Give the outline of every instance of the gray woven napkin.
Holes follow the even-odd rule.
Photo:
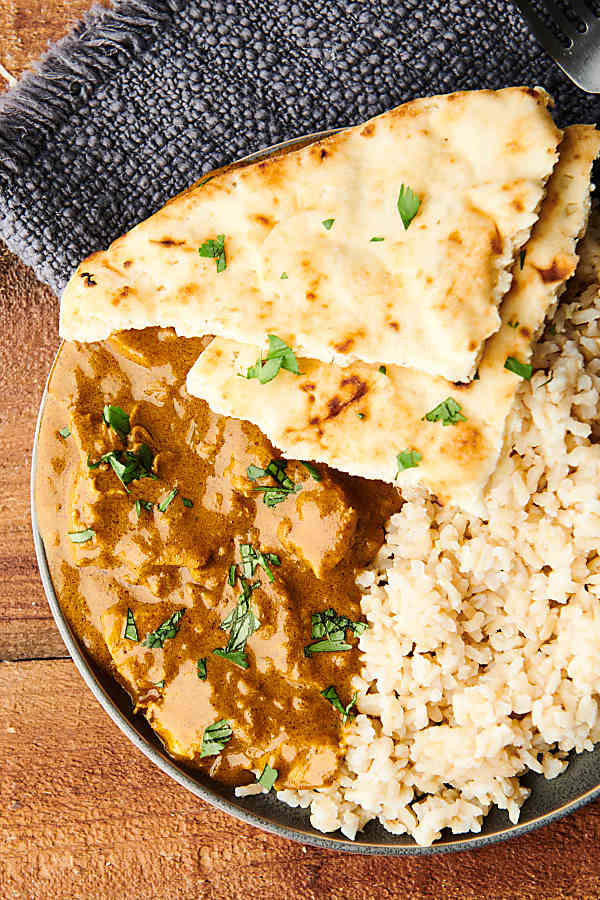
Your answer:
[[[370,2],[290,0],[126,0],[107,10],[95,8],[67,39],[54,46],[36,70],[0,99],[0,237],[46,282],[59,292],[80,259],[114,239],[209,169],[279,141],[329,127],[352,124],[416,96],[449,91],[525,83],[544,86],[556,99],[558,124],[598,120],[600,99],[589,97],[570,84],[534,41],[512,4],[498,0],[374,0]]]

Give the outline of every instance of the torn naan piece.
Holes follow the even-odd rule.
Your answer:
[[[258,348],[217,338],[207,347],[188,375],[187,391],[206,400],[216,412],[255,422],[286,456],[323,462],[350,474],[408,485],[422,484],[444,503],[450,502],[480,515],[484,510],[483,495],[502,448],[506,421],[523,376],[527,377],[534,341],[577,265],[576,244],[585,229],[589,213],[591,166],[600,149],[600,133],[591,126],[568,127],[561,145],[559,162],[550,180],[539,220],[515,269],[512,287],[502,306],[502,328],[487,343],[476,380],[464,386],[411,369],[354,363],[343,368],[306,358],[298,359],[301,376],[283,370],[266,385],[239,376],[257,361]]]
[[[485,339],[499,329],[498,305],[510,284],[510,267],[535,223],[561,135],[547,109],[549,97],[542,89],[518,88],[465,92],[412,101],[355,128],[345,130],[303,148],[207,177],[115,242],[107,251],[93,254],[78,267],[62,296],[60,334],[68,340],[93,341],[107,338],[112,331],[157,325],[172,326],[184,337],[212,334],[257,345],[271,331],[304,355],[344,365],[353,360],[409,365],[454,380],[468,381],[474,374]]]

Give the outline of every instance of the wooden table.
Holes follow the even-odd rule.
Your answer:
[[[0,659],[0,839],[0,898],[83,898],[87,900],[161,898],[260,898],[264,900],[323,898],[358,900],[365,898],[488,898],[492,900],[507,898],[598,898],[600,894],[600,802],[526,837],[482,850],[423,858],[388,859],[351,856],[318,850],[264,834],[211,808],[173,783],[127,742],[95,701],[68,658],[45,601],[37,571],[30,529],[28,481],[34,424],[45,379],[57,345],[58,300],[0,244]],[[0,0],[0,64],[15,77],[90,4],[87,0]]]

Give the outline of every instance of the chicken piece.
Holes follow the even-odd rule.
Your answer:
[[[253,611],[261,625],[248,639],[247,648],[253,655],[253,663],[263,676],[275,672],[293,681],[299,681],[306,662],[303,652],[303,639],[300,619],[284,585],[278,577],[274,575],[274,582],[270,583],[263,573],[260,587],[253,592],[251,602]]]
[[[204,757],[210,775],[226,783],[240,783],[240,767],[246,774],[246,780],[252,780],[252,773],[259,773],[267,760],[279,771],[278,786],[296,789],[305,789],[329,784],[338,770],[340,751],[337,723],[323,709],[323,715],[319,720],[314,692],[296,683],[290,683],[276,674],[258,683],[242,669],[217,657],[209,656],[207,660],[208,678],[204,681],[198,678],[195,662],[191,658],[183,662],[172,680],[167,680],[159,698],[149,702],[146,714],[149,722],[162,738],[172,755],[199,763],[202,759],[203,734],[208,726],[224,719],[231,730],[231,738],[217,755]],[[293,723],[303,719],[315,723],[310,733],[295,728]]]
[[[214,653],[215,649],[226,647],[229,633],[220,626],[233,610],[231,586],[225,587],[218,603],[214,592],[193,584],[187,591],[187,600],[193,602],[193,608],[186,612],[187,630],[185,641],[179,643],[177,660],[173,660],[171,647],[165,645],[167,675],[159,696],[151,697],[147,710],[148,719],[173,755],[199,763],[202,758],[203,733],[208,726],[225,718],[232,732],[232,738],[217,756],[205,758],[210,774],[228,783],[239,783],[241,777],[251,780],[253,772],[260,772],[267,757],[280,773],[278,784],[292,788],[305,788],[326,784],[334,777],[339,761],[339,723],[337,714],[322,696],[310,663],[303,655],[305,636],[292,601],[278,577],[271,583],[263,572],[257,569],[253,579],[261,584],[251,594],[251,610],[259,624],[246,640],[247,670]],[[205,679],[199,677],[197,665],[201,658],[206,668]]]
[[[164,649],[158,648],[151,649],[143,645],[143,639],[157,627],[157,612],[154,604],[132,604],[131,608],[124,601],[119,601],[103,613],[101,617],[102,633],[109,652],[122,681],[138,705],[144,705],[144,699],[149,695],[159,696],[159,686],[165,675]]]
[[[340,754],[340,747],[336,744],[325,745],[303,744],[296,742],[294,744],[286,743],[280,747],[280,754],[289,764],[285,777],[278,781],[278,789],[302,790],[325,786],[332,781],[338,770]]]
[[[229,457],[224,461],[224,473],[234,489],[245,497],[256,499],[256,483],[248,477],[248,469],[251,465],[265,470],[269,463],[277,454],[272,445],[257,427],[245,422],[225,419],[229,428],[228,435],[229,441],[223,444],[222,453]]]
[[[212,702],[213,688],[209,681],[199,679],[197,671],[197,662],[190,658],[183,662],[172,679],[166,683],[159,696],[148,704],[146,715],[150,724],[158,733],[173,756],[184,759],[200,759],[204,728],[223,717]]]
[[[357,523],[357,512],[349,505],[343,490],[326,474],[319,482],[312,480],[302,482],[303,490],[294,498],[296,502],[286,504],[283,517],[277,529],[277,536],[285,548],[302,560],[312,569],[316,576],[320,578],[337,565],[349,550],[355,534]],[[296,463],[286,469],[292,479],[299,474],[300,464]]]

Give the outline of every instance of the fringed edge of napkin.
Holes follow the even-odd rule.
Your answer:
[[[10,89],[0,96],[0,182],[11,182],[33,163],[42,145],[51,140],[59,127],[83,105],[99,86],[150,46],[158,35],[169,27],[175,15],[185,7],[185,0],[122,0],[107,8],[94,6],[65,38],[52,45],[47,53]]]

